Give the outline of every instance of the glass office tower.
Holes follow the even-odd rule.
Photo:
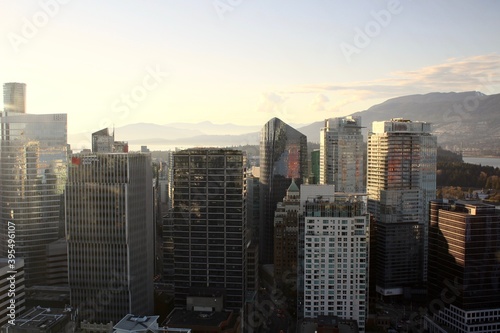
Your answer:
[[[193,148],[173,153],[173,205],[172,218],[174,247],[175,293],[175,305],[181,307],[187,307],[187,298],[221,295],[224,300],[224,308],[240,312],[244,304],[246,268],[246,221],[247,217],[246,204],[246,186],[245,157],[242,151],[228,149],[206,148]],[[200,304],[189,304],[197,308]]]
[[[44,114],[42,115],[3,111],[0,118],[0,223],[0,256],[7,257],[7,227],[9,222],[14,223],[16,232],[16,257],[23,257],[25,262],[25,272],[26,286],[45,284],[46,246],[63,235],[63,221],[61,205],[63,192],[67,176],[67,114]]]
[[[308,176],[307,149],[307,137],[301,133],[277,118],[273,118],[261,129],[260,148],[260,203],[261,215],[259,228],[260,252],[260,264],[269,264],[273,263],[274,255],[273,251],[274,229],[274,215],[277,205],[284,197],[293,179],[299,187]]]
[[[474,332],[480,332],[491,333],[500,331],[500,210],[493,205],[486,204],[479,201],[450,201],[444,199],[430,201],[428,298],[432,313],[425,317],[424,325],[428,332],[434,333],[451,331],[459,333]]]
[[[405,295],[409,297],[411,293],[418,292],[426,293],[423,283],[427,278],[427,234],[428,202],[436,197],[436,164],[437,148],[436,137],[431,134],[430,124],[397,118],[388,121],[374,122],[368,138],[367,188],[368,196],[368,208],[375,221],[377,251],[376,276],[377,292],[383,296]]]

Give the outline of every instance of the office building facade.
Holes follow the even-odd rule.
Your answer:
[[[8,111],[3,111],[0,118],[0,256],[7,257],[7,228],[10,222],[16,226],[16,257],[24,257],[26,286],[30,286],[45,283],[46,266],[46,245],[61,237],[64,224],[61,206],[67,174],[67,114],[30,114]]]
[[[430,315],[425,318],[425,324],[429,332],[441,332],[445,331],[464,332],[500,332],[500,263],[499,257],[500,251],[500,210],[491,205],[479,202],[463,201],[452,202],[447,200],[433,200],[430,204],[429,249],[428,297],[432,304],[437,304]]]
[[[274,257],[273,251],[274,229],[274,214],[277,203],[283,199],[292,180],[299,186],[303,183],[308,176],[307,155],[307,137],[301,133],[277,118],[273,118],[261,129],[260,146],[260,176],[259,180],[260,202],[260,223],[259,227],[260,253],[260,264],[272,264]]]
[[[361,118],[349,116],[347,117],[326,119],[320,134],[320,176],[319,183],[335,185],[336,191],[341,192],[354,192],[358,193],[364,191],[364,170],[363,147],[364,147],[363,136],[361,132]]]
[[[305,321],[316,319],[320,316],[337,316],[343,319],[357,320],[359,332],[364,332],[365,324],[368,315],[369,247],[369,217],[366,206],[366,194],[336,192],[333,185],[302,185],[300,191],[300,213],[304,231],[302,237],[303,249],[299,258],[303,267],[302,281],[298,284],[303,286],[303,293],[299,292],[299,303],[303,304],[303,317]]]
[[[431,134],[430,123],[414,122],[397,118],[390,121],[374,122],[368,138],[367,165],[368,210],[374,216],[377,239],[376,269],[377,291],[381,296],[393,296],[406,294],[406,298],[412,293],[425,293],[425,287],[421,284],[427,280],[427,234],[428,202],[436,197],[436,160],[437,148],[436,137]]]
[[[172,232],[174,244],[175,296],[175,306],[186,308],[188,299],[213,295],[220,295],[224,301],[224,308],[239,311],[243,308],[244,302],[246,271],[245,265],[246,261],[246,186],[245,157],[242,151],[227,149],[205,148],[193,148],[173,153],[173,173]],[[202,308],[195,304],[193,308]]]
[[[78,308],[80,319],[99,323],[116,322],[129,312],[144,315],[153,313],[153,277],[154,273],[152,175],[151,159],[149,154],[133,153],[104,153],[100,154],[82,153],[72,155],[66,192],[66,236],[68,244],[68,259],[69,285],[71,293],[71,305]]]

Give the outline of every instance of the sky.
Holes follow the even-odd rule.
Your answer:
[[[68,133],[90,133],[101,128],[141,122],[163,124],[178,122],[196,123],[208,120],[219,124],[262,125],[274,116],[290,124],[306,124],[363,110],[394,97],[432,92],[479,91],[489,95],[500,93],[500,38],[499,1],[417,1],[395,0],[383,1],[291,0],[285,1],[251,0],[0,0],[0,82],[23,82],[27,84],[27,113],[68,113]]]

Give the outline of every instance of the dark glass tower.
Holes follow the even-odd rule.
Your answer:
[[[260,204],[261,214],[259,230],[260,250],[260,264],[269,264],[273,263],[274,255],[273,251],[274,229],[274,215],[276,208],[278,202],[282,200],[293,178],[298,186],[304,182],[308,175],[307,164],[307,137],[301,133],[277,118],[273,118],[261,129],[260,148]]]
[[[474,332],[496,333],[500,331],[500,210],[491,205],[478,202],[465,201],[451,202],[444,200],[433,200],[430,204],[428,297],[430,313],[424,318],[424,327],[429,333],[448,332],[455,332],[459,333]]]
[[[174,247],[175,293],[175,304],[179,307],[186,307],[188,299],[218,295],[224,296],[224,308],[237,311],[243,308],[244,302],[246,267],[246,186],[245,157],[242,151],[227,149],[205,148],[194,148],[173,153],[173,202],[172,219]],[[200,305],[193,304],[195,308]]]
[[[500,257],[500,211],[493,206],[477,202],[460,201],[456,203],[444,202],[440,200],[434,200],[430,204],[429,253],[429,295],[431,299],[441,297],[441,292],[449,286],[445,282],[459,286],[456,297],[457,298],[451,303],[464,310],[470,310],[500,308]]]

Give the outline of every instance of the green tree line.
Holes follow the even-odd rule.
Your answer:
[[[460,155],[440,148],[438,148],[437,163],[437,177],[436,181],[438,187],[452,186],[466,188],[489,189],[500,190],[500,168],[496,168],[489,166],[485,166],[474,164],[464,163]]]

